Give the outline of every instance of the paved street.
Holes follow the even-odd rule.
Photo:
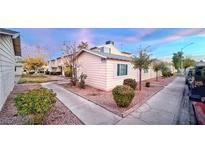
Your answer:
[[[179,113],[180,105],[183,97],[183,93],[185,86],[185,82],[184,77],[177,77],[175,80],[158,93],[155,95],[139,108],[126,117],[121,120],[116,124],[143,124],[141,125],[150,124],[156,125],[163,124],[167,125],[172,124],[177,124]]]
[[[196,124],[196,119],[194,113],[194,111],[192,105],[192,101],[189,100],[189,91],[188,86],[185,86],[184,95],[183,99],[181,103],[180,108],[179,116],[177,124],[184,125],[191,125]]]

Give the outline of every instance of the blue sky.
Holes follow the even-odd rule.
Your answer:
[[[25,46],[29,46],[38,45],[46,48],[48,56],[48,60],[59,56],[63,53],[62,49],[62,45],[63,41],[77,41],[75,42],[87,41],[91,47],[104,44],[108,40],[114,41],[116,46],[121,50],[130,52],[135,54],[140,47],[145,47],[149,45],[151,46],[149,49],[153,57],[164,58],[172,57],[172,53],[178,51],[189,43],[193,42],[193,44],[185,48],[184,51],[185,56],[192,56],[196,55],[201,56],[205,56],[205,28],[193,28],[195,29],[185,28],[46,28],[42,29],[36,28],[13,28],[11,29],[21,33],[22,45],[22,51]]]

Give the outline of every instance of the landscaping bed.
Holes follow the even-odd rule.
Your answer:
[[[131,112],[135,109],[140,106],[145,102],[152,96],[161,90],[165,86],[167,85],[175,79],[175,77],[171,77],[167,78],[159,77],[159,81],[155,81],[155,78],[143,81],[142,82],[142,89],[141,91],[137,90],[139,89],[135,90],[135,96],[131,103],[128,107],[124,108],[118,107],[115,102],[113,98],[112,91],[107,91],[109,92],[104,91],[88,86],[85,87],[85,89],[82,89],[77,86],[71,86],[71,84],[59,84],[62,86],[66,89],[87,99],[116,114],[123,117],[127,115],[127,114]],[[151,82],[150,87],[147,87],[145,86],[146,82]]]
[[[13,91],[12,92],[9,96],[2,109],[0,112],[0,124],[3,125],[20,125],[27,124],[28,120],[28,116],[23,116],[18,112],[16,107],[15,104],[15,99],[18,94],[26,92],[33,89],[37,89],[41,88],[41,85],[39,84],[21,84],[15,86]],[[82,124],[82,122],[66,107],[57,99],[56,100],[56,101],[49,112],[50,113],[46,113],[44,122],[42,123],[46,124],[50,124],[54,125],[59,124],[63,125],[64,124],[73,125],[78,124]]]

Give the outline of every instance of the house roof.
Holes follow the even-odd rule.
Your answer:
[[[0,34],[7,35],[13,36],[12,37],[13,43],[15,55],[17,56],[21,56],[21,46],[20,41],[21,43],[20,38],[20,33],[15,31],[10,30],[2,28],[0,28]]]
[[[130,61],[131,59],[131,57],[129,57],[118,55],[106,53],[97,51],[92,51],[84,49],[80,51],[78,55],[79,55],[83,52],[85,52],[98,56],[102,58],[108,59],[112,59],[126,61]]]

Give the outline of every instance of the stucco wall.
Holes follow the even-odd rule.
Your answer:
[[[102,90],[106,90],[106,61],[101,61],[101,58],[97,56],[84,52],[79,56],[78,61],[78,78],[82,72],[86,74],[87,75],[86,84],[91,86]]]
[[[0,109],[10,93],[13,90],[15,77],[15,61],[14,50],[11,36],[4,35],[0,35]]]

